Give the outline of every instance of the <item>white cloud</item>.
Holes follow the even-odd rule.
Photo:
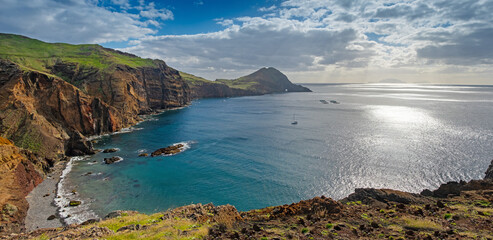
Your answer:
[[[260,12],[269,12],[274,10],[278,8],[274,5],[273,5],[269,7],[262,7],[258,9]]]
[[[287,0],[276,6],[258,9],[270,13],[261,17],[241,17],[233,19],[221,19],[216,21],[226,28],[222,31],[205,34],[154,37],[141,39],[136,46],[124,49],[143,56],[150,56],[164,59],[171,65],[183,70],[213,78],[234,77],[263,66],[273,66],[299,77],[303,73],[306,78],[322,81],[353,81],[389,78],[407,79],[413,81],[411,76],[424,81],[434,81],[434,77],[447,75],[443,70],[452,66],[467,73],[469,78],[475,74],[479,82],[489,81],[493,84],[492,79],[486,76],[492,72],[493,56],[493,14],[493,1],[452,0],[433,2],[422,0],[373,1],[365,0],[338,1],[334,0]],[[450,81],[456,81],[458,75],[449,76]],[[338,74],[321,74],[321,72],[330,72]]]
[[[23,34],[44,40],[77,43],[119,41],[130,40],[131,47],[123,49],[141,56],[164,59],[173,67],[210,78],[236,77],[264,66],[274,66],[294,77],[296,81],[364,81],[372,79],[396,78],[410,81],[414,78],[432,81],[436,77],[458,80],[456,71],[463,71],[462,79],[478,79],[493,84],[491,77],[493,61],[493,0],[440,0],[436,1],[416,0],[287,0],[272,6],[258,9],[262,17],[242,16],[230,19],[214,19],[223,29],[219,31],[201,34],[156,36],[156,30],[164,20],[173,20],[173,13],[166,9],[158,9],[154,3],[148,1],[110,0],[119,11],[101,5],[102,1],[90,0],[83,1],[27,0],[21,4],[13,0],[0,0],[0,31]]]
[[[157,27],[161,24],[157,21],[172,19],[173,15],[172,12],[166,9],[156,9],[154,3],[147,4],[142,0],[138,6],[132,7],[128,0],[111,0],[111,2],[123,9],[136,8],[142,8],[140,14],[132,14],[125,11],[117,11],[109,7],[102,6],[98,1],[86,0],[68,0],[64,1],[50,0],[25,0],[21,1],[13,0],[0,0],[0,32],[20,34],[46,41],[55,42],[82,43],[103,43],[113,41],[126,41],[133,38],[139,38],[158,32],[151,27]]]

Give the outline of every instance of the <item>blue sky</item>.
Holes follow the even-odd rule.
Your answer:
[[[221,19],[231,19],[243,16],[261,16],[262,12],[259,11],[262,7],[267,8],[276,4],[277,0],[248,0],[244,1],[210,0],[163,0],[161,1],[152,1],[156,4],[156,9],[169,9],[173,14],[173,19],[164,20],[157,19],[160,23],[160,27],[152,27],[158,31],[156,35],[172,35],[193,34],[213,32],[222,30],[223,26],[217,23]],[[121,42],[117,42],[103,43],[102,45],[106,47],[117,48],[127,47],[127,41]],[[127,10],[118,5],[111,1],[107,1],[100,3],[104,6],[117,10]],[[130,6],[138,6],[138,1],[129,1]],[[127,11],[131,13],[138,13],[138,10],[132,9],[128,9]]]
[[[174,68],[210,79],[239,77],[266,66],[276,67],[295,82],[377,82],[383,79],[397,79],[407,82],[419,82],[461,84],[493,84],[493,0],[246,0],[242,1],[204,0],[23,0],[0,0],[0,32],[19,34],[49,42],[65,42],[74,44],[94,43],[132,53],[142,57],[161,59]]]

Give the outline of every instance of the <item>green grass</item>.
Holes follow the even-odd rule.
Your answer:
[[[126,65],[134,68],[148,66],[156,66],[155,60],[145,59],[115,51],[95,44],[86,44],[76,45],[61,43],[48,43],[33,39],[17,35],[7,34],[0,34],[0,58],[9,60],[19,65],[26,70],[34,70],[49,73],[49,67],[60,61],[66,63],[76,63],[79,67],[94,68],[100,70],[104,70],[118,64]]]
[[[199,85],[205,82],[208,83],[214,83],[214,81],[207,80],[207,79],[190,74],[183,72],[180,71],[179,73],[182,78],[190,85]]]
[[[443,230],[443,227],[439,224],[427,219],[416,219],[408,217],[404,217],[401,219],[405,221],[404,227],[408,229],[421,230],[435,231],[439,231]]]

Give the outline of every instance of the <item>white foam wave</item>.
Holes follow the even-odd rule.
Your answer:
[[[65,181],[67,176],[72,169],[74,162],[79,161],[86,159],[86,157],[72,157],[67,164],[60,177],[57,187],[57,196],[54,201],[56,206],[58,207],[59,215],[63,220],[65,224],[81,223],[89,219],[99,218],[93,211],[89,209],[89,204],[90,200],[86,199],[80,199],[78,195],[70,190],[69,189]],[[81,204],[77,206],[69,206],[71,200],[81,201]]]
[[[134,131],[138,131],[144,129],[144,128],[133,127],[129,127],[127,128],[123,128],[116,132],[109,133],[105,134],[90,136],[85,139],[89,141],[90,141],[102,138],[103,137],[107,136],[120,134],[133,132]]]

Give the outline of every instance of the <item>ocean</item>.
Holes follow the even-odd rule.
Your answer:
[[[60,213],[67,223],[80,222],[89,218],[102,217],[113,210],[136,210],[147,214],[193,203],[231,204],[241,211],[276,205],[287,204],[322,195],[336,199],[343,198],[358,188],[389,188],[417,193],[426,188],[437,188],[441,183],[482,178],[493,155],[493,86],[462,86],[391,84],[302,84],[314,91],[310,93],[291,93],[220,99],[202,99],[193,101],[190,106],[153,116],[123,133],[98,137],[95,147],[100,149],[119,148],[116,153],[101,153],[88,157],[74,158],[69,165],[60,184],[58,203],[62,208]],[[139,157],[139,153],[147,153],[177,143],[183,143],[188,149],[174,156]],[[123,160],[110,165],[104,164],[102,159],[119,155]],[[75,207],[64,207],[71,200],[82,200],[82,205]],[[299,124],[293,126],[293,116]],[[335,99],[339,104],[327,102]]]

